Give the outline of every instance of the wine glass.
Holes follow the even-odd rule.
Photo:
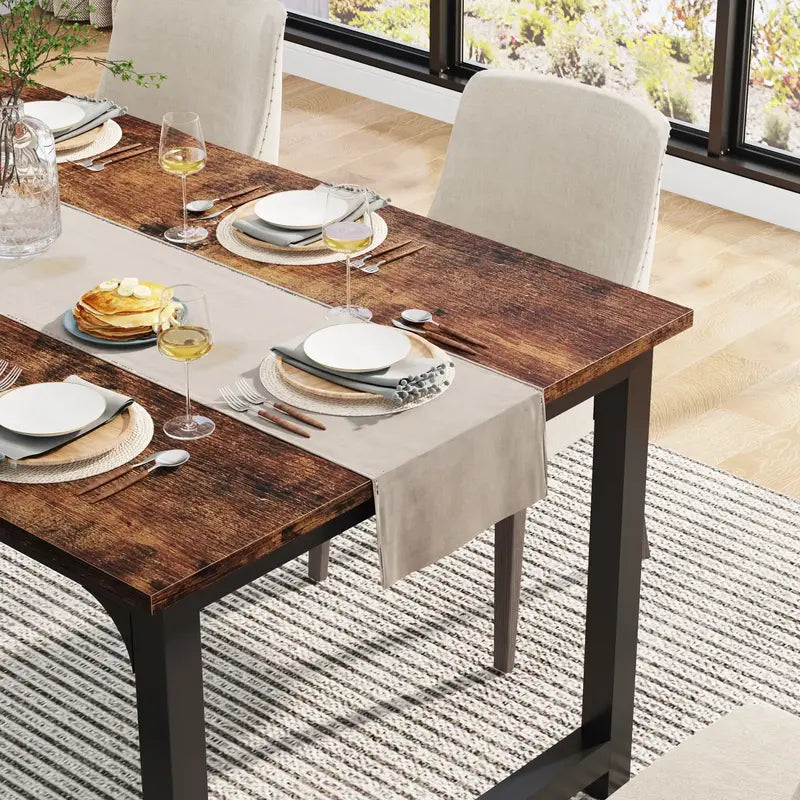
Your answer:
[[[186,206],[187,202],[187,176],[201,171],[206,163],[207,155],[199,117],[195,112],[169,112],[163,116],[160,144],[159,158],[162,167],[167,173],[179,175],[182,183],[183,225],[171,228],[164,233],[165,238],[172,243],[189,244],[203,241],[208,235],[208,230],[198,226],[189,226]]]
[[[351,302],[351,257],[353,253],[363,250],[371,245],[374,235],[372,217],[369,211],[369,191],[363,187],[347,184],[327,187],[326,216],[327,223],[323,226],[323,239],[328,248],[336,252],[346,254],[346,305],[331,308],[326,315],[327,321],[339,323],[361,321],[370,321],[373,313],[363,306],[353,306]]]
[[[190,440],[202,438],[211,434],[215,428],[214,422],[206,417],[192,414],[189,387],[189,362],[205,356],[213,346],[209,315],[205,293],[199,287],[188,284],[172,286],[162,292],[159,317],[158,350],[168,358],[185,363],[186,388],[185,415],[173,418],[166,422],[163,429],[167,436],[175,439]]]

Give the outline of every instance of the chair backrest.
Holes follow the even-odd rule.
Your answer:
[[[429,216],[486,237],[626,285],[647,288],[657,214],[660,179],[669,128],[667,120],[655,110],[616,94],[561,79],[500,71],[485,71],[472,78],[465,89],[447,154],[444,170]]]
[[[195,111],[200,115],[205,135],[209,141],[271,162],[277,163],[280,125],[282,48],[286,11],[276,0],[121,0],[115,12],[109,56],[112,60],[132,60],[138,73],[164,73],[167,77],[160,89],[139,87],[133,81],[125,82],[106,72],[101,81],[98,96],[111,98],[128,109],[131,114],[159,124],[166,111]]]

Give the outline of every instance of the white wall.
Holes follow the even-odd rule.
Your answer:
[[[461,95],[457,92],[299,45],[286,42],[283,71],[327,85],[450,123],[454,121]],[[800,193],[791,192],[668,155],[665,165],[663,189],[796,230],[800,230]]]

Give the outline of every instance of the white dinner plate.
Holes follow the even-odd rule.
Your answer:
[[[307,190],[299,190],[274,193],[263,198],[255,205],[254,212],[260,219],[274,226],[292,230],[306,230],[319,229],[331,222],[341,219],[349,209],[348,203],[343,198],[335,198],[329,207],[328,202],[328,193],[320,191]]]
[[[30,116],[43,121],[54,134],[67,129],[81,121],[85,115],[84,109],[72,103],[56,101],[35,101],[24,104],[24,111],[26,116]]]
[[[40,437],[61,435],[77,431],[97,420],[106,410],[106,402],[102,395],[90,388],[72,383],[54,382],[23,386],[0,397],[0,426],[19,434]]]
[[[304,349],[307,356],[314,361],[324,367],[343,372],[368,372],[386,368],[405,358],[411,350],[411,341],[403,332],[394,328],[372,324],[342,324],[321,329],[310,335],[304,342]]]

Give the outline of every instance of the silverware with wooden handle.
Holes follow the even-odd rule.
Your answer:
[[[277,415],[259,408],[248,400],[244,399],[236,394],[236,392],[231,386],[220,386],[219,392],[225,402],[232,410],[243,413],[250,411],[256,413],[263,418],[282,428],[305,438],[310,438],[310,433],[296,425]]]
[[[143,472],[132,473],[122,480],[109,487],[87,501],[91,504],[95,504],[108,498],[148,477],[152,471],[158,468],[158,465],[154,465]]]
[[[124,465],[93,478],[89,483],[76,492],[76,496],[81,496],[98,488],[116,479],[125,475],[141,464],[135,464],[133,465]]]
[[[247,381],[239,378],[236,382],[236,388],[240,392],[244,399],[253,405],[262,405],[270,403],[272,407],[306,424],[321,430],[327,430],[324,424],[312,417],[284,403],[276,401],[270,402],[269,398],[259,392]]]
[[[289,431],[306,438],[310,438],[310,433],[296,425],[282,418],[277,415],[262,409],[258,409],[257,413],[260,417],[264,418],[277,425]]]
[[[95,161],[103,159],[145,146],[141,143],[134,143],[114,148],[106,152],[93,157],[76,160],[70,160],[65,163],[69,164],[83,166],[89,168]]]
[[[254,200],[259,200],[272,194],[275,193],[275,189],[264,194],[257,198],[247,198],[234,203],[231,203],[223,208],[197,218],[199,220],[212,220],[220,217],[230,211],[252,202]]]
[[[151,146],[132,153],[126,153],[110,158],[86,168],[90,171],[95,172],[103,171],[108,165],[120,162],[145,154],[154,150],[155,148]]]
[[[281,402],[274,402],[273,407],[283,413],[293,417],[296,419],[320,430],[327,430],[326,426],[322,423],[314,418],[287,405]]]
[[[88,501],[93,504],[105,499],[149,476],[155,469],[166,468],[174,469],[186,463],[190,458],[190,454],[186,450],[176,449],[161,451],[143,461],[130,465],[123,466],[102,475],[80,491],[77,495],[82,495],[126,475],[120,482],[104,490]],[[156,462],[144,471],[138,472],[132,471],[153,461]]]
[[[458,350],[471,355],[478,355],[475,350],[465,343],[441,334],[417,327],[413,327],[397,320],[392,319],[392,323],[395,327],[421,335],[450,349]]]
[[[367,274],[373,274],[378,272],[382,266],[414,254],[426,248],[426,245],[420,245],[406,252],[395,255],[367,264],[359,269],[361,272]]]
[[[432,333],[442,333],[459,339],[472,345],[479,347],[487,347],[486,344],[466,333],[462,331],[444,323],[438,323],[433,321],[431,322],[422,324],[422,328],[426,331]],[[434,327],[427,327],[432,325]]]
[[[227,200],[246,195],[264,188],[263,183],[258,185],[254,185],[244,189],[237,190],[221,196],[214,201],[217,203]]]

